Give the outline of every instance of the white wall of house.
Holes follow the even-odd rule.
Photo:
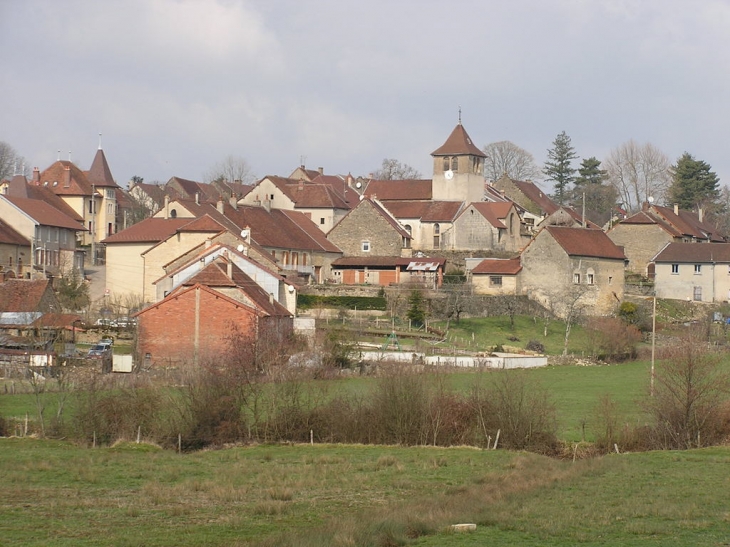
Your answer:
[[[725,302],[730,301],[730,263],[696,263],[657,263],[655,271],[655,288],[657,297],[671,299],[704,302]]]

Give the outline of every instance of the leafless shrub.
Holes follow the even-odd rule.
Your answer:
[[[730,396],[730,376],[720,363],[720,355],[712,350],[694,333],[681,340],[673,347],[667,360],[658,366],[654,386],[654,393],[646,405],[653,419],[652,440],[656,448],[675,449],[685,449],[715,444],[722,441],[730,432],[727,426],[727,415],[720,412],[728,403]]]
[[[595,357],[599,359],[622,360],[635,358],[637,345],[642,339],[642,334],[637,327],[613,317],[592,317],[587,320],[586,329],[590,352]]]

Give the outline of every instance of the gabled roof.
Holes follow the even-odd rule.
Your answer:
[[[165,192],[172,197],[174,197],[175,192],[172,186],[175,182],[182,190],[182,195],[179,197],[195,199],[196,194],[199,194],[200,201],[215,202],[221,198],[221,192],[211,184],[194,181],[174,176],[165,184]]]
[[[533,182],[527,181],[522,181],[511,179],[517,188],[529,199],[534,203],[547,215],[554,213],[560,206],[554,202],[538,187]]]
[[[508,210],[512,208],[512,203],[506,203],[478,202],[473,202],[460,213],[459,217],[465,214],[469,207],[472,207],[493,226],[497,228],[506,229],[505,224],[501,222],[500,218],[505,218]],[[505,204],[507,207],[503,207]]]
[[[471,155],[481,157],[486,157],[486,154],[483,152],[474,144],[464,128],[459,122],[443,145],[430,154],[433,156],[458,155]]]
[[[137,188],[154,202],[160,207],[164,204],[165,194],[165,187],[161,185],[145,183],[135,183],[132,189]]]
[[[389,201],[381,204],[397,219],[419,219],[424,222],[452,222],[456,217],[463,206],[463,202],[443,201]]]
[[[40,309],[43,298],[47,291],[52,291],[49,279],[32,280],[18,279],[11,279],[0,284],[0,311],[7,312],[30,312],[45,311]]]
[[[432,180],[428,179],[409,179],[407,180],[370,180],[364,190],[363,194],[371,198],[376,197],[379,201],[402,200],[432,200]]]
[[[376,200],[364,197],[361,201],[338,222],[338,224],[330,230],[329,234],[354,212],[357,208],[368,205],[391,225],[401,237],[408,239],[412,239],[412,236],[384,206]]]
[[[112,175],[103,151],[100,147],[96,153],[90,169],[86,173],[88,181],[91,184],[98,187],[117,187]]]
[[[334,208],[347,210],[351,208],[351,205],[347,203],[342,195],[335,191],[331,185],[319,183],[299,181],[274,176],[266,177],[273,183],[294,202],[296,208],[325,208],[329,209]]]
[[[547,231],[563,249],[570,256],[579,256],[625,260],[625,256],[623,250],[615,244],[602,230],[576,227],[547,226],[543,230]]]
[[[125,243],[158,243],[162,241],[175,233],[178,229],[194,220],[189,218],[174,218],[166,219],[153,217],[144,220],[110,236],[101,242],[106,244]]]
[[[730,263],[730,243],[692,243],[676,242],[669,244],[653,258],[653,262],[662,263]]]
[[[80,231],[85,231],[85,228],[77,221],[45,202],[37,199],[23,198],[5,195],[0,197],[0,199],[5,199],[29,217],[35,222],[40,225],[50,226]]]
[[[0,243],[9,245],[30,246],[30,240],[23,236],[8,224],[4,220],[0,219]]]
[[[652,205],[639,212],[617,223],[614,228],[619,225],[656,225],[664,230],[673,237],[689,237],[701,240],[708,240],[714,242],[724,242],[723,238],[717,235],[712,227],[706,223],[700,222],[699,217],[696,213],[685,210],[679,210],[676,214],[673,208]]]
[[[180,232],[207,232],[218,233],[226,229],[221,223],[211,217],[210,214],[207,213],[201,217],[196,218],[192,220],[188,219],[189,222],[180,227],[177,231]]]
[[[485,259],[479,263],[476,267],[472,269],[472,274],[488,274],[511,275],[516,275],[522,269],[520,257],[508,259],[501,259],[491,258]]]
[[[184,282],[182,286],[186,287],[201,285],[215,289],[222,289],[231,288],[241,290],[248,298],[257,310],[269,316],[290,316],[291,314],[286,308],[265,292],[263,288],[233,263],[223,256],[219,256],[199,272]],[[238,300],[231,293],[227,292],[228,296]],[[230,268],[230,278],[228,274]]]

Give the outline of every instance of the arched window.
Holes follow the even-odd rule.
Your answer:
[[[455,172],[459,171],[458,170],[458,157],[455,156],[451,158],[451,170]]]
[[[450,161],[448,156],[447,155],[444,159],[444,171],[448,171],[451,164],[451,161]]]
[[[436,249],[440,248],[440,225],[436,222],[433,227],[433,247]]]

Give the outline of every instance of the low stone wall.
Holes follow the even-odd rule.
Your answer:
[[[534,368],[547,366],[548,360],[546,356],[530,356],[514,354],[497,354],[487,357],[455,356],[426,356],[422,353],[415,352],[365,351],[360,354],[362,360],[369,363],[388,362],[419,364],[425,364],[435,366],[446,366],[468,368],[484,368],[503,369]]]

